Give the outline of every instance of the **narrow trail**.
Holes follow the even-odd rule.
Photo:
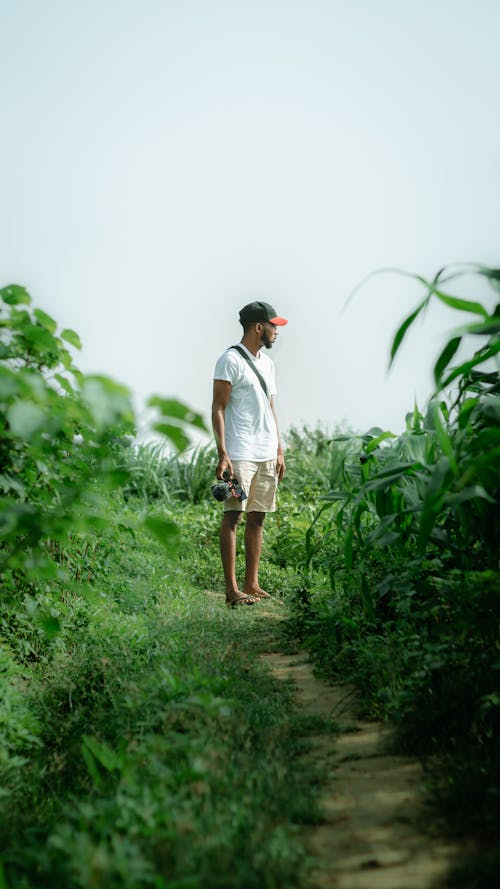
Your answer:
[[[320,807],[324,817],[323,823],[306,828],[303,835],[305,846],[315,861],[310,889],[438,889],[457,850],[453,844],[425,834],[417,827],[422,811],[421,779],[423,770],[416,759],[383,752],[388,730],[383,724],[356,720],[354,688],[344,685],[328,685],[315,677],[311,666],[304,655],[270,653],[260,656],[278,679],[293,680],[297,702],[302,714],[334,720],[341,731],[336,736],[326,729],[308,738],[310,754],[325,776],[320,795]]]

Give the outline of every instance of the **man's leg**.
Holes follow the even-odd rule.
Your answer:
[[[230,510],[223,513],[220,534],[220,549],[225,582],[226,596],[226,602],[233,602],[238,599],[243,598],[243,594],[239,591],[236,576],[236,531],[242,517],[242,511]]]
[[[247,512],[245,534],[246,568],[245,580],[243,592],[248,595],[253,595],[260,598],[268,598],[269,594],[260,587],[258,574],[263,538],[263,526],[266,513],[264,512],[251,511]]]

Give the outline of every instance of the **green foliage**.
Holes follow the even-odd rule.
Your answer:
[[[254,661],[255,646],[265,644],[269,618],[223,609],[221,598],[199,593],[175,561],[165,562],[160,546],[139,527],[132,536],[126,527],[137,506],[128,502],[108,553],[106,574],[95,577],[95,600],[72,600],[69,607],[77,607],[86,629],[62,633],[46,662],[36,662],[25,674],[26,689],[19,691],[17,737],[11,736],[13,752],[25,751],[22,770],[14,770],[12,761],[9,805],[0,798],[0,830],[7,884],[25,887],[126,887],[190,885],[196,887],[303,886],[304,857],[293,826],[315,816],[303,766],[298,767],[301,728],[294,723],[291,696]],[[182,544],[187,567],[200,546],[183,535]],[[21,707],[30,710],[28,723]]]
[[[167,446],[136,446],[133,440],[134,422],[128,390],[108,378],[85,376],[74,366],[66,344],[79,348],[78,337],[35,307],[24,289],[13,285],[1,291],[0,386],[0,568],[2,587],[0,606],[0,884],[25,889],[54,886],[135,889],[142,887],[269,887],[302,885],[304,856],[296,837],[296,824],[314,814],[301,768],[299,731],[294,726],[290,697],[253,661],[254,640],[261,644],[267,629],[251,624],[252,616],[221,608],[223,600],[200,594],[199,585],[211,588],[220,569],[216,542],[220,511],[208,492],[216,462],[211,444],[187,450],[189,429],[204,430],[203,419],[180,402],[155,396],[150,403],[160,414],[155,428],[167,437]]]
[[[29,760],[28,758],[41,743],[39,736],[41,727],[22,689],[23,672],[11,653],[5,649],[0,649],[0,774],[2,778],[2,789],[0,793],[0,801],[10,801],[19,783],[19,770],[23,768]]]
[[[5,594],[23,595],[43,580],[50,584],[71,581],[71,576],[64,568],[64,548],[69,534],[104,530],[112,521],[105,502],[105,494],[122,486],[128,481],[130,472],[121,457],[134,430],[134,419],[129,391],[111,379],[101,376],[83,376],[75,366],[65,343],[79,347],[78,337],[73,331],[63,330],[58,337],[56,322],[40,309],[31,309],[31,299],[23,288],[13,285],[0,291],[0,569]],[[150,403],[161,411],[163,424],[171,416],[171,426],[180,433],[165,431],[174,446],[184,447],[188,440],[186,428],[204,429],[202,418],[177,401],[156,397]],[[162,516],[147,519],[147,525],[153,533],[162,536],[166,547],[170,550],[173,533],[168,521],[161,530]]]
[[[25,289],[14,286],[1,290],[0,397],[0,567],[3,595],[0,605],[0,836],[5,855],[0,881],[24,889],[60,884],[70,887],[266,887],[303,885],[303,855],[295,840],[295,825],[314,816],[300,757],[301,736],[288,699],[255,663],[254,652],[269,645],[269,625],[256,609],[227,610],[214,595],[222,581],[218,545],[220,507],[209,494],[216,461],[211,443],[188,450],[188,429],[203,430],[203,419],[185,405],[155,395],[151,400],[167,444],[137,445],[128,391],[113,381],[79,373],[65,344],[79,348],[79,338],[32,305]],[[499,312],[485,301],[454,296],[444,286],[458,275],[441,270],[431,282],[419,277],[426,297],[399,327],[391,351],[393,359],[431,299],[476,318],[451,334],[434,363],[436,392],[423,413],[415,404],[399,437],[377,426],[364,435],[306,427],[288,432],[287,469],[275,516],[265,524],[261,581],[271,592],[292,602],[288,633],[300,638],[324,673],[357,683],[365,713],[392,719],[400,748],[426,757],[433,797],[455,831],[474,832],[492,845],[498,834],[496,814],[500,800],[499,506],[500,462]],[[455,876],[457,885],[493,885],[495,854],[467,876]],[[499,271],[475,267],[478,276],[499,290]],[[238,566],[243,562],[243,538],[238,535]]]
[[[149,442],[133,446],[124,452],[121,465],[130,474],[126,489],[127,495],[141,498],[145,503],[166,502],[172,504],[179,500],[198,504],[210,495],[210,485],[215,478],[216,452],[214,445],[210,443],[189,449],[180,456],[164,444]]]
[[[443,268],[432,281],[416,276],[428,292],[420,304],[398,327],[391,349],[392,363],[413,324],[433,298],[455,311],[476,315],[478,320],[453,331],[434,364],[436,391],[423,414],[416,408],[407,416],[406,431],[397,437],[379,428],[349,439],[348,455],[333,487],[322,495],[304,539],[305,590],[297,590],[291,630],[300,634],[321,667],[329,673],[356,682],[362,691],[364,708],[371,714],[392,718],[402,748],[434,758],[433,793],[454,827],[491,837],[499,835],[495,813],[500,802],[500,606],[499,593],[500,487],[500,384],[499,380],[500,306],[456,297],[444,291],[443,285],[464,272],[447,273]],[[471,270],[498,288],[499,271],[476,267]],[[346,442],[345,436],[335,436],[330,447]]]
[[[207,429],[202,416],[178,401],[173,399],[168,399],[155,395],[148,400],[148,406],[157,408],[161,418],[153,423],[153,429],[167,438],[179,452],[186,450],[190,443],[188,431],[190,427],[206,433]]]

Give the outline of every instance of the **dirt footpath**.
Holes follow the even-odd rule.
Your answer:
[[[309,738],[311,757],[315,758],[325,777],[320,799],[325,822],[305,829],[304,844],[316,861],[310,889],[435,889],[439,887],[457,850],[451,843],[423,834],[416,825],[422,812],[421,782],[422,770],[418,760],[383,752],[387,729],[382,724],[359,721],[354,716],[354,689],[341,685],[330,686],[314,677],[311,666],[303,655],[287,655],[274,653],[261,656],[278,678],[294,681],[298,703],[304,715],[321,716],[335,721],[341,730],[338,737],[327,730]]]

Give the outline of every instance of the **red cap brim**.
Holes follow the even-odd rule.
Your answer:
[[[270,323],[275,325],[278,326],[283,326],[287,324],[288,320],[278,316],[273,318],[269,319]]]

